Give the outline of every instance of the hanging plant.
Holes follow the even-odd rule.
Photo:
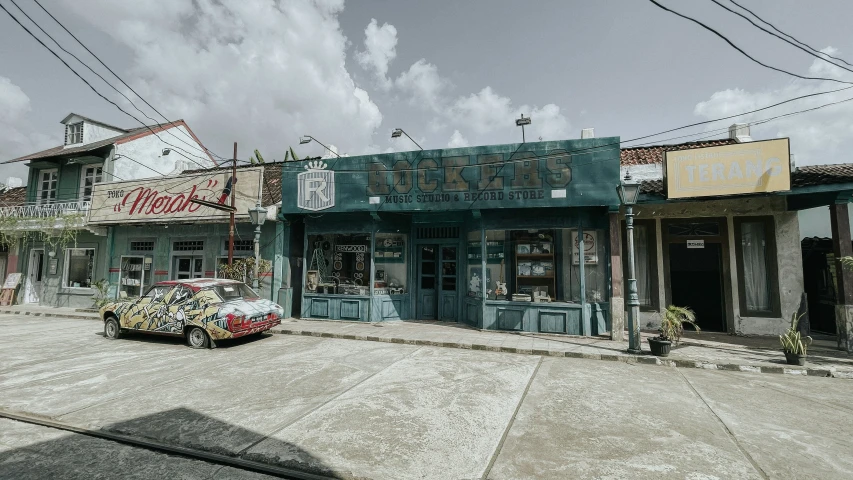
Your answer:
[[[78,233],[83,224],[85,216],[82,212],[57,216],[43,217],[16,217],[10,216],[0,217],[0,246],[11,248],[20,241],[20,247],[25,250],[31,242],[42,242],[50,251],[63,250],[70,244],[76,246]]]

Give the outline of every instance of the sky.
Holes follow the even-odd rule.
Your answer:
[[[801,95],[843,88],[844,83],[797,79],[762,67],[745,58],[719,37],[644,0],[607,0],[598,2],[473,0],[468,1],[218,0],[38,0],[47,9],[147,101],[171,120],[183,118],[207,147],[220,156],[230,159],[233,142],[238,142],[238,158],[246,159],[256,147],[268,159],[281,159],[290,145],[300,156],[324,154],[319,144],[298,145],[299,135],[307,134],[350,155],[417,149],[406,137],[391,139],[391,130],[400,127],[425,149],[521,141],[521,133],[513,121],[522,114],[533,119],[526,131],[527,140],[579,138],[581,129],[594,127],[596,136],[618,136],[626,140],[701,121],[733,115]],[[141,124],[98,96],[0,10],[0,161],[62,144],[62,120],[70,111],[129,129]],[[709,0],[659,0],[662,4],[707,23],[759,61],[799,74],[853,81],[852,74],[771,37]],[[786,32],[815,48],[853,63],[853,41],[847,20],[853,16],[853,1],[735,0]],[[797,165],[849,162],[845,154],[853,145],[853,101],[753,126],[754,139],[789,137]],[[133,100],[134,106],[68,56],[58,53],[102,94],[147,124],[163,120],[98,64],[32,0],[14,0],[39,25]],[[706,137],[724,137],[724,129],[734,121],[752,122],[853,97],[853,90],[813,97],[762,112],[633,142],[675,143]],[[0,3],[56,51],[55,46],[24,17],[11,0]],[[0,164],[0,183],[10,176],[26,176],[26,166]],[[828,233],[828,215],[809,231]],[[729,0],[718,1],[736,10]]]

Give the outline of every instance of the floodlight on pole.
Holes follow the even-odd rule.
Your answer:
[[[313,141],[321,145],[327,150],[339,158],[342,157],[338,153],[334,151],[324,144],[313,137],[309,135],[303,135],[298,142],[301,144],[305,144],[309,143]]]
[[[401,135],[405,135],[411,141],[421,150],[423,150],[423,148],[413,139],[402,129],[400,128],[396,128],[396,129],[392,131],[391,137],[393,138],[397,138],[401,136]]]
[[[520,118],[515,121],[516,125],[522,127],[523,143],[527,143],[526,142],[524,127],[526,125],[530,125],[532,121],[530,117],[526,117],[525,118],[523,114],[521,114]]]

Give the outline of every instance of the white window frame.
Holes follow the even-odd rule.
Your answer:
[[[81,169],[81,174],[79,198],[80,201],[91,201],[93,188],[94,184],[103,181],[103,164],[92,164],[90,165],[83,165]],[[87,178],[90,178],[92,182],[89,187],[90,191],[87,197],[85,192],[87,187],[86,182]],[[100,169],[100,174],[96,174],[98,169]],[[92,175],[88,175],[90,171]]]
[[[56,202],[57,198],[58,184],[58,169],[54,168],[55,169],[44,169],[38,171],[37,195],[36,202],[38,204],[48,204]],[[45,189],[44,186],[45,182],[44,178],[45,174],[49,174],[50,177],[47,181],[49,188]],[[48,198],[46,199],[42,198],[44,192],[48,192]],[[54,193],[51,199],[49,192]]]
[[[92,290],[91,284],[89,287],[74,287],[69,285],[69,280],[68,278],[71,254],[70,255],[71,250],[93,250],[92,261],[92,271],[93,277],[96,270],[97,262],[97,247],[79,247],[77,248],[66,248],[65,251],[64,265],[62,277],[62,288],[71,289]],[[94,283],[94,278],[91,283]]]
[[[79,122],[72,124],[66,125],[66,130],[65,145],[83,144],[83,128],[84,130],[83,122]]]

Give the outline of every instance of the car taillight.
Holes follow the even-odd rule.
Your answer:
[[[240,315],[236,315],[232,313],[226,314],[228,328],[231,332],[242,328],[245,317]]]

